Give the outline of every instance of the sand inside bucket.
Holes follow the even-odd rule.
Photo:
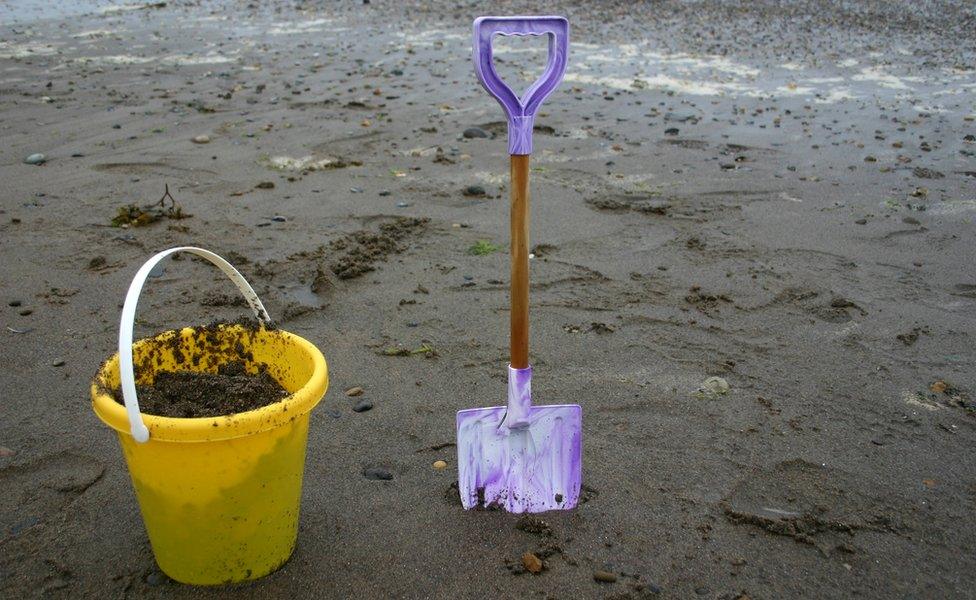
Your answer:
[[[183,418],[215,417],[249,411],[283,400],[289,394],[267,371],[266,365],[259,365],[257,374],[247,373],[243,361],[233,361],[220,366],[217,373],[182,371],[160,372],[152,384],[136,386],[141,412],[158,416]],[[117,388],[112,392],[116,402],[124,405],[121,389]]]

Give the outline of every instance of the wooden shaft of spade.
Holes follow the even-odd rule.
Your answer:
[[[510,175],[511,179],[511,295],[510,332],[510,360],[512,368],[523,369],[529,366],[528,344],[529,328],[529,161],[530,155],[511,155]]]

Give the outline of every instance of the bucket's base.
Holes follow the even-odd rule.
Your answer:
[[[164,573],[176,581],[197,585],[221,585],[259,578],[280,568],[290,557],[296,544],[301,490],[309,414],[304,414],[288,425],[255,435],[206,445],[149,441],[140,445],[127,435],[120,436],[142,513],[157,562]]]
[[[246,569],[241,577],[229,576],[227,580],[217,581],[192,577],[188,578],[184,578],[181,573],[171,573],[161,564],[157,560],[157,565],[164,574],[175,582],[182,584],[198,586],[217,586],[238,584],[263,578],[279,570],[287,564],[294,552],[295,545],[293,544],[291,549],[288,554],[284,559],[268,568],[264,569]]]

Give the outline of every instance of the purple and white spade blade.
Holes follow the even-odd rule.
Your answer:
[[[464,410],[457,412],[457,441],[460,497],[464,508],[500,508],[513,513],[530,513],[573,508],[578,502],[581,485],[581,459],[582,413],[580,405],[553,405],[532,407],[531,402],[531,368],[515,369],[509,367],[508,406]]]

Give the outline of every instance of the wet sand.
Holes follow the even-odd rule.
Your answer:
[[[973,221],[976,216],[976,11],[964,2],[724,3],[573,4],[551,8],[568,16],[575,29],[567,79],[538,117],[532,176],[531,346],[536,403],[580,403],[584,412],[584,500],[576,511],[541,515],[544,525],[499,512],[463,512],[455,491],[454,412],[504,402],[508,342],[508,162],[501,109],[477,84],[470,62],[470,21],[479,14],[529,12],[524,4],[303,4],[256,1],[114,6],[88,1],[62,16],[31,5],[0,5],[0,336],[0,595],[72,597],[732,598],[976,598],[972,557],[976,551],[976,397],[976,281]],[[198,590],[167,581],[154,562],[117,442],[91,411],[87,387],[98,365],[114,351],[123,292],[139,264],[157,250],[181,244],[203,246],[233,260],[255,286],[281,327],[314,341],[329,359],[332,387],[312,416],[298,548],[280,572],[245,586]],[[238,317],[244,310],[216,270],[190,259],[165,264],[140,301],[138,334]],[[166,186],[188,217],[125,228],[111,226],[121,207],[157,202]],[[545,59],[541,44],[507,39],[499,45],[503,77],[530,80]],[[545,557],[540,575],[519,572],[525,551]],[[728,382],[725,394],[699,390],[709,376]],[[389,471],[390,481],[363,477],[367,468]],[[44,165],[24,164],[33,153],[44,153]]]

